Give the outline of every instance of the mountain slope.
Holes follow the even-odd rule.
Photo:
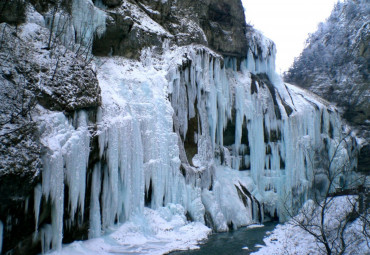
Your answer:
[[[306,47],[290,69],[284,76],[285,80],[308,89],[328,100],[335,103],[340,107],[342,115],[358,132],[360,136],[366,139],[366,141],[360,155],[359,170],[370,172],[370,149],[368,144],[370,140],[370,35],[370,2],[366,0],[355,1],[351,0],[337,3],[330,16],[326,22],[320,24],[318,30],[309,36]]]

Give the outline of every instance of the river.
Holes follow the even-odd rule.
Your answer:
[[[223,233],[216,233],[209,236],[205,243],[200,245],[200,249],[195,250],[179,251],[170,253],[170,255],[227,255],[237,255],[241,254],[245,255],[256,251],[259,249],[256,245],[264,245],[263,239],[266,235],[266,232],[273,230],[277,224],[276,222],[266,222],[263,227],[251,228],[243,227],[237,230]],[[244,248],[247,247],[248,249]]]

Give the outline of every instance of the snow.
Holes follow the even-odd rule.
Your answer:
[[[322,254],[323,245],[316,242],[314,237],[295,224],[293,220],[290,220],[282,225],[278,225],[264,240],[265,245],[259,250],[253,254],[259,255],[282,254],[302,254],[302,250],[306,254]],[[329,204],[326,214],[325,230],[328,236],[330,244],[333,244],[335,239],[338,238],[336,235],[340,220],[344,218],[351,211],[351,207],[354,202],[355,197],[347,196],[342,196],[338,197],[335,197]],[[348,248],[344,254],[367,254],[370,252],[370,248],[367,243],[362,234],[363,223],[358,217],[354,222],[350,223],[345,232],[345,238]],[[315,207],[313,200],[307,201],[302,210]],[[319,215],[317,215],[311,223],[313,226],[315,221],[319,221]],[[303,217],[303,213],[301,213],[294,217],[298,219]],[[315,232],[319,230],[314,230]]]
[[[119,8],[118,12],[125,16],[126,15],[125,10],[129,10],[131,18],[135,21],[134,27],[135,26],[136,26],[144,31],[150,32],[151,33],[155,33],[159,35],[162,35],[166,37],[173,37],[169,32],[165,30],[162,26],[149,17],[140,7],[134,4],[133,4],[126,0],[124,0]],[[142,7],[144,9],[152,14],[159,14],[143,4],[140,4]]]
[[[306,200],[313,181],[311,169],[304,163],[309,156],[307,152],[318,146],[323,146],[323,136],[327,139],[331,155],[341,136],[341,126],[338,113],[333,109],[329,110],[324,103],[292,85],[284,84],[280,87],[289,98],[284,98],[276,88],[276,106],[269,89],[261,80],[256,93],[251,93],[252,74],[247,70],[237,71],[233,59],[224,62],[229,68],[223,65],[220,56],[201,46],[171,48],[167,46],[165,54],[158,56],[151,54],[150,49],[144,51],[140,62],[119,57],[99,59],[98,78],[101,89],[102,104],[97,113],[97,131],[100,161],[95,164],[92,174],[89,238],[96,241],[76,242],[70,246],[63,248],[62,252],[90,249],[94,246],[101,247],[93,252],[121,251],[134,240],[140,240],[140,246],[155,251],[159,243],[167,249],[195,248],[195,242],[200,239],[197,235],[186,244],[165,236],[167,228],[179,235],[185,230],[191,232],[205,227],[207,211],[217,231],[227,231],[230,226],[236,228],[257,223],[264,218],[264,211],[272,216],[276,213],[283,220],[285,216],[281,202],[286,198],[290,210],[296,210],[300,202]],[[68,199],[71,224],[75,214],[83,212],[86,189],[86,170],[90,148],[87,116],[83,110],[75,114],[74,121],[67,119],[63,113],[45,113],[40,121],[48,124],[43,126],[43,142],[48,151],[45,156],[42,189],[44,196],[54,201],[52,224],[43,228],[45,248],[60,249],[63,227],[63,190],[67,187],[72,195]],[[198,117],[198,130],[194,135],[197,152],[191,160],[193,165],[184,165],[184,145],[181,140],[188,136],[188,119]],[[224,130],[231,118],[235,118],[235,144],[229,147],[223,145]],[[158,215],[169,203],[183,208],[181,213],[170,213],[169,221],[161,221]],[[186,212],[195,223],[171,222],[172,214],[184,216]],[[250,163],[250,170],[238,171],[242,164],[242,157]],[[285,111],[283,102],[294,109],[289,117]],[[248,132],[248,142],[241,140],[245,127]],[[151,225],[146,220],[156,218],[157,225]],[[180,164],[186,169],[186,176],[181,175]],[[189,65],[183,69],[179,68],[185,61],[189,61]],[[281,111],[281,118],[276,117],[276,107]],[[331,139],[329,133],[329,121],[333,129]],[[217,156],[216,151],[222,152],[224,160]],[[292,189],[297,190],[297,196],[292,196]],[[271,140],[273,131],[278,138]],[[39,201],[35,199],[35,213]],[[231,115],[235,108],[235,116]],[[63,180],[68,184],[65,188]],[[39,196],[35,189],[35,197]],[[135,246],[129,249],[139,249]]]
[[[165,207],[154,210],[147,208],[144,209],[143,215],[138,215],[120,226],[112,226],[109,230],[111,233],[99,238],[95,238],[84,242],[78,241],[65,246],[61,252],[54,252],[50,254],[67,255],[97,254],[101,255],[118,253],[123,254],[164,254],[176,250],[183,250],[200,248],[197,244],[200,241],[206,239],[212,230],[198,222],[187,223],[184,213],[186,212],[181,205],[169,204]]]
[[[253,224],[248,226],[247,225],[247,229],[251,229],[264,227],[264,225],[262,224]]]
[[[52,248],[63,254],[108,254],[114,252],[162,253],[177,249],[196,248],[198,241],[206,238],[210,230],[204,225],[212,223],[214,230],[223,231],[262,222],[265,215],[285,217],[282,201],[286,199],[289,210],[294,211],[308,198],[313,182],[313,168],[307,164],[314,148],[323,147],[326,140],[329,155],[334,155],[335,149],[342,138],[341,125],[338,112],[325,102],[303,90],[282,82],[275,72],[275,45],[258,33],[254,33],[247,59],[241,63],[241,70],[237,71],[237,60],[233,58],[224,58],[203,46],[195,45],[171,48],[166,40],[163,45],[163,54],[159,55],[151,48],[143,49],[140,61],[126,59],[121,57],[100,58],[96,60],[97,76],[101,90],[102,104],[96,112],[97,123],[89,123],[87,111],[76,111],[71,118],[60,112],[51,112],[39,107],[39,128],[44,149],[42,183],[34,189],[34,206],[36,229],[42,240],[43,253]],[[89,217],[89,241],[77,242],[62,248],[63,229],[73,224],[75,218],[83,218],[86,194],[90,194]],[[105,27],[105,17],[102,11],[92,5],[90,0],[74,0],[73,22],[84,24],[88,13],[97,19],[87,26],[89,37],[100,27]],[[122,8],[130,8],[138,26],[162,34],[168,33],[140,10],[125,1]],[[52,205],[52,223],[38,227],[41,199],[49,200]],[[93,136],[97,136],[99,155],[92,169],[88,169],[89,155],[92,148],[90,142]],[[191,158],[187,158],[184,141],[191,136],[196,147],[196,153]],[[231,121],[234,125],[232,146],[224,144],[225,131]],[[32,34],[36,25],[28,24],[24,33]],[[340,155],[344,160],[348,158],[346,148],[339,148]],[[92,172],[91,185],[87,185],[87,171]],[[196,118],[196,127],[189,127],[192,118]],[[253,79],[258,92],[252,92]],[[195,222],[186,222],[185,214]],[[68,215],[64,215],[64,204],[68,209]],[[68,201],[64,194],[68,188]]]

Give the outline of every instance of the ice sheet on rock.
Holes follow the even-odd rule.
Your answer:
[[[39,26],[43,26],[45,25],[45,21],[43,16],[35,10],[35,9],[31,4],[27,4],[26,7],[26,23],[31,24],[33,23],[39,25]]]
[[[213,220],[214,226],[218,231],[223,231],[228,230],[228,225],[234,228],[247,225],[254,223],[259,220],[253,219],[253,206],[257,207],[257,204],[251,205],[255,202],[246,196],[243,200],[238,193],[238,189],[236,187],[240,188],[240,182],[242,182],[244,187],[248,187],[249,189],[253,189],[251,178],[244,172],[233,171],[233,170],[221,166],[216,169],[215,179],[213,183],[212,191],[204,189],[202,193],[202,200],[207,210],[211,215]]]
[[[59,7],[53,8],[45,16],[45,24],[39,24],[43,18],[38,16],[39,14],[32,9],[32,7],[28,7],[28,21],[40,25],[46,25],[50,30],[51,28],[53,33],[52,44],[56,39],[65,46],[72,49],[81,47],[86,47],[89,52],[92,46],[93,37],[96,36],[100,37],[104,34],[106,27],[106,15],[104,11],[94,6],[93,2],[90,0],[72,0],[71,14],[64,12],[62,8]]]

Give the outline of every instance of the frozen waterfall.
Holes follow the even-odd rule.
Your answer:
[[[291,210],[296,210],[311,194],[313,182],[313,171],[311,161],[314,149],[323,148],[328,157],[332,157],[342,137],[342,128],[338,112],[323,100],[301,89],[283,82],[274,71],[274,45],[267,40],[261,45],[250,48],[246,59],[224,58],[204,47],[196,46],[165,48],[164,55],[143,54],[142,62],[120,58],[101,59],[104,64],[99,67],[98,78],[102,90],[103,106],[95,113],[80,111],[75,113],[73,118],[68,118],[62,113],[45,112],[40,119],[45,124],[40,126],[45,149],[42,185],[35,188],[35,220],[38,233],[43,241],[43,251],[61,248],[64,230],[88,220],[90,238],[95,238],[107,233],[111,226],[137,219],[148,213],[147,207],[158,211],[169,205],[177,205],[176,216],[180,210],[189,220],[206,224],[219,232],[258,222],[273,217],[285,218],[283,203]],[[41,204],[51,204],[51,223],[40,225]],[[341,155],[348,158],[346,148],[339,147]],[[257,36],[254,43],[261,43],[262,39]]]

